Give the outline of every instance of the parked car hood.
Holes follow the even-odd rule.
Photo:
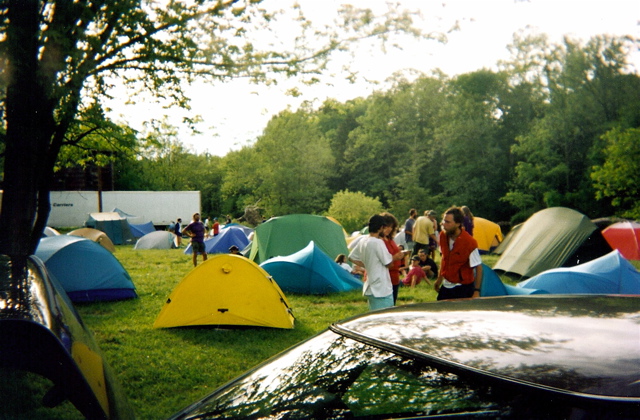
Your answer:
[[[504,297],[449,301],[405,306],[359,316],[334,324],[331,328],[334,332],[385,349],[427,359],[446,368],[476,374],[486,379],[511,382],[517,385],[576,396],[581,398],[608,399],[612,401],[640,401],[640,297],[622,296],[531,296],[522,297],[506,296]]]

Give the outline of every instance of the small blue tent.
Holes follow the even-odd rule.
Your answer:
[[[149,233],[155,232],[155,228],[152,222],[148,222],[144,224],[133,224],[129,223],[129,225],[132,235],[136,238],[140,238]]]
[[[221,232],[229,228],[237,228],[242,229],[247,237],[251,237],[250,236],[254,231],[255,230],[251,228],[237,223],[230,223],[225,225],[221,227]]]
[[[283,291],[302,294],[324,294],[354,290],[362,287],[362,282],[338,265],[317,246],[311,240],[306,247],[296,253],[282,257],[275,257],[263,262],[260,266],[272,276]]]
[[[237,246],[241,250],[248,246],[250,242],[245,233],[244,230],[238,227],[230,227],[221,230],[220,234],[214,237],[206,239],[204,241],[207,254],[228,253],[229,251],[229,247],[233,245]],[[184,251],[185,254],[192,254],[192,248],[190,243]]]
[[[497,274],[490,268],[486,265],[482,263],[483,275],[483,279],[481,284],[480,297],[494,296],[517,295],[546,294],[547,292],[541,290],[520,288],[503,283]]]
[[[72,302],[106,301],[136,298],[135,287],[128,273],[116,258],[107,250],[95,242],[81,237],[65,235],[42,238],[35,254],[45,263],[48,273],[55,277],[67,293]]]
[[[630,262],[623,258],[617,249],[607,255],[580,265],[568,268],[558,268],[545,271],[525,281],[518,283],[518,287],[544,290],[553,294],[640,294],[640,274]]]

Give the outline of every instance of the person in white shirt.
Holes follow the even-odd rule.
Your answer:
[[[383,241],[380,236],[386,223],[384,217],[380,215],[373,215],[369,221],[369,236],[359,241],[359,242],[349,255],[349,260],[355,264],[365,269],[367,278],[363,285],[363,295],[367,297],[370,311],[394,306],[393,305],[393,290],[388,268],[392,264],[394,257],[388,251]]]

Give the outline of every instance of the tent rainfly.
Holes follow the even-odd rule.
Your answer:
[[[174,233],[167,231],[155,231],[145,235],[139,239],[133,249],[141,250],[156,249],[170,249],[177,248],[176,242],[176,236]]]
[[[216,254],[192,270],[173,290],[163,307],[154,324],[154,328],[164,328],[205,325],[244,326],[253,326],[292,329],[294,325],[294,318],[287,299],[275,281],[259,266],[245,257],[227,254]]]
[[[129,222],[129,227],[133,236],[136,238],[140,238],[145,235],[147,234],[155,231],[155,227],[151,221],[143,224],[133,224]]]
[[[474,217],[474,222],[473,237],[476,239],[480,253],[485,254],[495,249],[503,240],[503,235],[499,225],[496,223],[481,217]]]
[[[204,243],[207,254],[225,253],[229,253],[229,247],[233,245],[237,246],[240,250],[246,248],[250,242],[246,235],[245,230],[237,227],[230,227],[221,230],[220,234],[214,237],[205,239]],[[190,243],[184,251],[185,254],[192,254],[192,247]]]
[[[99,230],[107,234],[107,235],[115,245],[128,244],[132,244],[135,239],[132,234],[127,219],[116,212],[99,212],[97,213],[90,213],[88,220],[85,222],[85,226]]]
[[[272,218],[256,227],[249,258],[259,264],[273,257],[290,255],[306,247],[312,241],[333,260],[340,254],[348,254],[346,242],[342,227],[326,217],[306,214],[294,214]]]
[[[93,241],[99,244],[112,253],[116,251],[115,247],[113,243],[105,233],[99,230],[91,228],[81,228],[72,231],[68,233],[68,235],[82,237]]]
[[[43,237],[46,237],[57,236],[61,234],[55,229],[48,226],[44,229],[43,233]]]
[[[503,241],[492,251],[492,254],[498,255],[502,255],[502,254],[507,248],[510,242],[516,234],[518,230],[522,227],[523,223],[521,223],[514,226],[513,226],[509,232],[505,236]]]
[[[341,267],[330,258],[312,241],[303,249],[288,256],[272,258],[262,263],[261,267],[273,277],[283,291],[304,294],[324,294],[355,290],[362,288],[362,282]]]
[[[62,286],[72,302],[78,302],[109,301],[136,298],[135,287],[128,273],[116,258],[103,247],[88,239],[75,236],[62,235],[42,239],[36,251],[35,255],[43,261],[47,270]]]
[[[640,260],[640,223],[629,221],[625,221],[612,224],[602,231],[602,234],[613,249],[618,249],[623,256],[629,260]]]
[[[583,264],[568,268],[559,268],[548,270],[517,284],[522,289],[538,289],[554,294],[627,294],[640,295],[640,274],[637,269],[622,256],[618,250],[614,250],[607,255]]]
[[[555,207],[542,210],[534,214],[520,227],[512,238],[493,268],[498,273],[502,272],[515,274],[526,278],[534,276],[546,270],[562,266],[569,267],[595,259],[610,252],[611,248],[604,239],[600,231],[586,216],[572,209],[561,207]]]
[[[482,264],[483,272],[482,270],[483,277],[481,285],[480,296],[483,297],[495,296],[518,295],[545,294],[548,292],[532,289],[526,289],[504,284],[495,272],[485,264]]]

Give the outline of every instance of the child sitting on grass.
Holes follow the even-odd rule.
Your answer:
[[[411,268],[407,275],[403,280],[404,285],[407,286],[414,287],[420,283],[424,278],[424,281],[430,284],[425,272],[419,264],[420,259],[417,255],[412,257],[411,262]]]

